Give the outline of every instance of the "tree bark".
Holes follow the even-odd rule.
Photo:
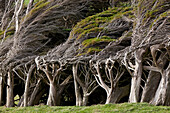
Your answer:
[[[76,101],[76,106],[81,106],[82,104],[82,98],[80,93],[80,89],[77,82],[76,78],[77,76],[77,72],[78,64],[73,64],[73,70],[72,68],[73,72],[74,84],[75,89]]]
[[[47,103],[47,105],[52,106],[56,106],[60,104],[60,96],[58,91],[56,91],[60,89],[57,89],[57,85],[55,83],[51,82],[50,81],[50,86],[48,98]]]
[[[161,80],[159,86],[157,90],[154,98],[151,102],[151,104],[158,105],[170,105],[170,95],[169,97],[170,91],[170,62],[169,65],[167,69],[163,71]]]
[[[39,101],[43,94],[45,93],[46,89],[42,87],[42,83],[40,79],[39,79],[37,83],[35,88],[34,89],[33,93],[31,95],[29,103],[28,101],[28,106],[32,106],[36,104],[38,104]]]
[[[7,99],[6,103],[7,101],[6,106],[9,107],[13,107],[14,105],[14,97],[13,93],[14,83],[14,78],[13,74],[9,71],[8,73],[7,84]]]
[[[149,102],[147,103],[151,102],[152,98],[153,99],[157,89],[158,88],[161,77],[161,74],[158,72],[151,71],[149,74],[149,76],[147,80],[142,94],[141,101],[142,102]]]
[[[127,85],[123,87],[116,87],[114,91],[115,92],[112,92],[111,96],[109,104],[110,103],[118,103],[123,97],[128,96],[130,88],[130,85]]]
[[[4,85],[2,76],[0,76],[0,106],[2,106],[3,102],[3,94],[4,92],[3,91]]]
[[[33,64],[30,68],[28,73],[27,74],[27,79],[25,85],[24,99],[24,107],[28,106],[28,96],[29,88],[29,84],[31,77],[32,72],[35,66]]]
[[[142,54],[145,52],[144,49],[140,49],[136,51],[135,54],[135,65],[136,63],[134,75],[132,76],[131,85],[131,89],[129,98],[129,102],[131,103],[135,103],[139,101],[139,91],[141,82],[142,70]]]
[[[88,100],[89,96],[85,94],[83,96],[82,104],[83,106],[87,106],[88,102]]]

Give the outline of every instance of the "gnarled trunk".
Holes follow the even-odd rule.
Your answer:
[[[70,80],[71,76],[68,76],[61,84],[57,84],[54,82],[50,82],[50,86],[48,98],[47,103],[47,105],[52,106],[56,106],[60,105],[60,101],[61,95],[63,92],[65,87],[69,80]]]
[[[130,86],[128,85],[127,85],[123,87],[115,87],[112,92],[109,93],[109,95],[107,95],[106,103],[104,104],[114,103],[118,103],[121,99],[129,94],[129,90]]]
[[[44,89],[43,81],[42,83],[41,79],[39,79],[36,85],[36,86],[33,91],[30,97],[30,99],[28,103],[28,106],[32,106],[38,104],[40,99],[45,92],[46,91],[47,91],[45,87]]]
[[[139,101],[139,91],[141,82],[142,72],[142,55],[145,51],[144,49],[140,49],[136,51],[135,54],[135,65],[136,63],[134,74],[132,77],[131,84],[131,89],[129,98],[129,102],[134,103],[135,103]]]
[[[51,82],[50,81],[50,86],[48,98],[47,103],[47,105],[52,106],[56,106],[60,104],[60,96],[58,92],[56,91],[60,89],[57,89],[57,85],[55,83]]]
[[[161,80],[159,86],[157,90],[154,98],[151,103],[151,104],[158,105],[170,105],[170,95],[169,97],[170,93],[170,63],[167,69],[163,71]]]
[[[110,103],[118,103],[123,97],[128,96],[130,87],[130,85],[127,85],[123,87],[119,87],[115,88],[115,89],[111,96]]]
[[[161,78],[161,74],[158,72],[151,71],[149,74],[149,76],[147,80],[141,97],[141,102],[149,102],[153,99],[159,84]]]

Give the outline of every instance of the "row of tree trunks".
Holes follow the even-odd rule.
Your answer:
[[[27,89],[29,89],[27,93],[27,101],[26,105],[29,106],[31,106],[38,105],[42,96],[47,92],[47,89],[45,83],[41,80],[43,79],[38,79],[38,80],[34,89],[30,89],[30,87]],[[24,93],[19,102],[17,106],[20,107],[24,107],[25,105],[24,106],[25,102],[25,93]]]

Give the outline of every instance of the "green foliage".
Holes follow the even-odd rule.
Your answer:
[[[80,48],[77,56],[86,55],[92,53],[101,51],[103,48],[100,47],[100,43],[103,43],[108,44],[109,42],[116,41],[116,39],[113,39],[107,36],[99,36],[101,37],[95,36],[96,34],[100,34],[102,32],[107,33],[107,29],[108,30],[106,27],[107,25],[117,19],[122,18],[122,16],[126,16],[126,17],[131,19],[134,18],[133,13],[133,9],[127,5],[125,5],[121,7],[116,7],[110,8],[107,10],[102,12],[95,15],[90,16],[77,23],[77,24],[73,29],[69,38],[76,38],[76,40],[81,40],[82,46],[82,48]],[[92,36],[89,40],[88,35],[93,34],[94,34],[94,38]],[[96,44],[99,44],[97,48],[96,45]],[[95,46],[95,47],[93,46],[94,44]]]
[[[31,10],[24,18],[27,18],[31,16],[32,15],[34,15],[32,14],[43,8],[47,6],[50,2],[47,1],[49,0],[41,0],[37,3],[36,4]],[[22,18],[22,20],[23,20],[23,19]]]
[[[14,34],[15,30],[13,26],[9,28],[8,27],[8,31],[7,29],[5,40],[10,37],[10,36]],[[0,29],[0,41],[4,36],[5,31],[1,31]]]
[[[45,112],[51,113],[55,112],[56,113],[170,113],[170,107],[164,106],[155,106],[144,103],[134,103],[130,104],[128,103],[125,103],[121,104],[111,104],[103,105],[85,106],[80,106],[82,107],[76,106],[64,106],[66,107],[60,106],[56,106],[50,107],[45,105],[43,106],[25,107],[20,107],[18,108],[14,107],[10,108],[0,107],[0,112],[7,112],[12,113],[10,112],[17,113],[47,113]]]
[[[70,38],[72,38],[74,34],[79,34],[78,39],[79,39],[87,34],[91,32],[97,32],[103,30],[103,27],[101,27],[103,24],[111,22],[113,20],[120,18],[124,15],[126,15],[127,17],[127,15],[131,18],[135,17],[131,15],[133,15],[132,8],[130,7],[115,7],[113,8],[109,8],[109,9],[105,11],[92,16],[90,16],[79,22],[77,24],[73,29],[73,33],[72,31]]]
[[[96,43],[105,42],[109,42],[116,41],[116,39],[113,39],[107,36],[103,36],[101,37],[97,38],[99,37],[88,39],[82,42],[82,45],[86,47],[90,45],[92,45]]]

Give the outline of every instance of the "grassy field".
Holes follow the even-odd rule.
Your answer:
[[[5,113],[5,112],[20,113],[53,113],[53,112],[58,113],[170,113],[170,105],[169,107],[161,106],[155,106],[144,103],[134,104],[122,103],[124,104],[116,104],[100,105],[88,106],[84,107],[68,106],[62,107],[64,106],[58,106],[52,107],[46,106],[42,105],[44,106],[25,107],[26,108],[22,107],[18,108],[16,107],[10,108],[0,107],[0,112]]]

